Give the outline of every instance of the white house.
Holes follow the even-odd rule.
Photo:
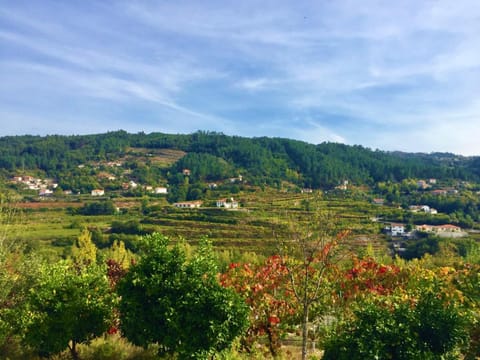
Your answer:
[[[391,236],[402,236],[404,233],[405,235],[405,226],[404,224],[396,223],[391,223],[390,228]]]
[[[168,189],[165,187],[154,187],[156,188],[152,191],[156,194],[166,194],[168,193]]]
[[[215,189],[219,186],[215,183],[209,183],[208,185],[209,189]]]
[[[221,207],[227,208],[231,209],[238,208],[238,202],[233,199],[234,198],[226,199],[228,198],[224,198],[216,201],[216,206],[220,208]]]
[[[199,208],[202,204],[204,202],[200,201],[190,201],[186,202],[177,202],[172,205],[178,208]]]
[[[41,189],[39,192],[39,196],[51,196],[53,193],[53,191],[49,189]]]
[[[243,177],[242,175],[238,175],[238,177],[231,178],[229,179],[230,183],[234,183],[241,182],[243,181]]]
[[[95,189],[91,191],[91,196],[103,196],[105,193],[103,189]]]
[[[412,205],[410,206],[409,207],[410,211],[415,212],[422,212],[430,214],[437,214],[438,212],[436,209],[432,208],[427,205]]]

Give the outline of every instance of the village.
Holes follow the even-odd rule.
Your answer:
[[[58,183],[51,179],[42,178],[26,175],[12,177],[10,182],[15,185],[20,186],[21,189],[36,192],[40,200],[57,196],[88,195],[78,192],[74,194],[71,189],[61,190]],[[95,188],[90,191],[89,195],[93,198],[102,198],[113,194],[117,195],[123,191],[137,190],[141,193],[146,193],[154,195],[169,195],[168,186],[163,186],[141,185],[133,180],[129,180],[121,183],[121,189],[115,189],[108,193],[102,188]],[[216,208],[233,209],[237,209],[240,203],[232,197],[225,197],[215,201]],[[193,200],[191,201],[180,201],[171,203],[173,207],[181,209],[192,209],[201,207],[205,202],[201,200]],[[112,182],[117,180],[117,176],[104,172],[99,172],[97,176],[99,180]],[[244,180],[240,174],[238,177],[226,179],[225,182],[233,184]],[[107,165],[113,167],[120,167],[123,165],[118,162],[108,162]],[[183,169],[182,174],[186,177],[191,175],[190,169]],[[218,187],[218,183],[209,183],[207,188],[214,189]],[[84,169],[86,165],[80,165],[79,168]]]

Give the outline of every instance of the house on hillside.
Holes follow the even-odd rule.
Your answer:
[[[95,189],[91,191],[91,196],[103,196],[105,193],[103,189]]]
[[[421,180],[417,181],[417,187],[420,189],[426,189],[430,187],[430,185],[424,180]]]
[[[40,196],[44,197],[53,195],[53,191],[49,189],[41,189],[39,192],[39,196]]]
[[[346,191],[348,188],[349,181],[347,180],[343,180],[343,182],[337,186],[336,185],[335,189],[340,190]]]
[[[238,175],[238,177],[229,178],[229,182],[232,183],[238,183],[243,182],[243,177],[242,175]]]
[[[434,230],[435,226],[433,225],[421,224],[423,225],[417,225],[415,228],[416,231],[427,232],[434,232]]]
[[[98,178],[101,179],[105,180],[106,179],[110,181],[112,181],[116,180],[116,177],[114,175],[104,172],[102,172],[98,174]]]
[[[178,202],[173,204],[174,207],[181,208],[198,208],[204,203],[201,201],[189,201],[185,202]]]
[[[223,208],[232,209],[238,208],[239,205],[237,201],[236,202],[233,198],[227,199],[228,198],[224,198],[216,201],[216,206],[220,208],[223,207]]]
[[[168,189],[165,187],[155,187],[153,191],[155,195],[156,194],[166,194],[168,193]]]
[[[209,189],[215,189],[219,186],[215,183],[209,183],[208,186]]]
[[[460,227],[450,224],[446,224],[442,225],[436,226],[436,232],[460,232],[462,231]]]
[[[432,208],[431,208],[427,205],[412,205],[408,207],[411,212],[422,212],[430,214],[437,214],[438,212],[436,209]]]
[[[390,226],[390,232],[391,236],[403,236],[405,233],[405,225],[400,223],[391,223]]]
[[[429,225],[423,224],[424,225],[420,225],[416,226],[416,230],[419,231],[427,232],[442,233],[451,233],[462,232],[462,230],[460,227],[450,224],[439,225],[437,226],[433,225]]]
[[[378,205],[384,205],[385,200],[382,198],[374,198],[372,201],[373,204]]]

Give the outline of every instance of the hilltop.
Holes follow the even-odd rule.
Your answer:
[[[383,181],[399,182],[409,178],[433,178],[444,180],[478,181],[480,177],[480,157],[466,157],[445,153],[434,153],[430,154],[416,153],[388,152],[368,149],[358,145],[352,146],[335,143],[323,143],[315,145],[300,141],[281,138],[248,138],[201,131],[189,135],[153,133],[130,134],[124,131],[116,131],[103,134],[75,136],[10,136],[0,138],[0,168],[5,176],[36,172],[57,180],[61,188],[77,191],[89,191],[102,184],[74,181],[71,177],[83,175],[79,170],[88,165],[107,168],[114,163],[121,164],[124,170],[129,170],[129,180],[144,183],[167,183],[176,184],[175,174],[185,169],[190,169],[190,181],[194,183],[199,181],[212,182],[241,175],[252,185],[280,186],[281,182],[288,182],[300,188],[333,188],[348,180],[351,184],[370,185]]]

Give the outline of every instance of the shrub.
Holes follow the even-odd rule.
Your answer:
[[[346,324],[330,337],[325,346],[324,360],[339,359],[355,360],[359,359],[395,359],[399,360],[426,359],[457,359],[459,347],[468,339],[468,328],[461,312],[454,303],[447,303],[437,294],[431,291],[422,294],[418,300],[411,299],[403,301],[394,297],[385,297],[381,303],[365,303],[354,312],[354,320]]]

